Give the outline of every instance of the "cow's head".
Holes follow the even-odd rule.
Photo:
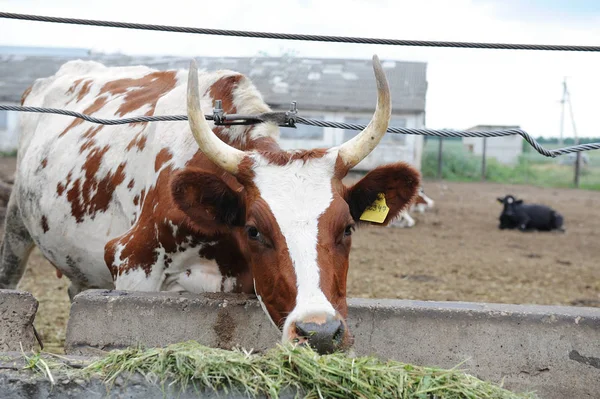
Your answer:
[[[435,202],[430,198],[426,195],[422,187],[418,188],[418,193],[414,201],[414,205],[418,212],[419,212],[423,213],[425,210],[433,208],[435,204]]]
[[[503,210],[501,215],[508,217],[515,217],[516,213],[515,206],[522,204],[523,200],[516,199],[513,195],[507,195],[504,197],[497,197],[497,201],[503,204]]]
[[[505,197],[499,197],[498,196],[497,201],[504,205],[504,209],[511,208],[515,205],[523,204],[523,200],[516,199],[514,196],[510,195],[506,195]]]
[[[345,319],[347,315],[346,284],[352,233],[363,212],[383,194],[389,211],[380,225],[387,225],[413,198],[419,185],[419,174],[405,163],[392,164],[374,169],[354,185],[347,187],[342,182],[348,171],[368,155],[377,145],[387,129],[391,113],[391,101],[387,81],[378,59],[374,56],[374,67],[378,90],[378,102],[372,121],[360,134],[339,147],[306,151],[241,151],[226,144],[211,131],[200,108],[196,67],[192,62],[188,85],[188,116],[192,132],[204,154],[225,172],[221,175],[197,169],[186,169],[173,178],[171,187],[174,201],[200,233],[217,232],[233,235],[251,267],[255,291],[269,317],[283,332],[283,341],[308,343],[323,354],[349,346],[352,341]],[[231,175],[235,176],[235,184],[231,184]]]

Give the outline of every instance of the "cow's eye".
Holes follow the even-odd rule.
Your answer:
[[[351,236],[353,231],[354,231],[355,227],[355,225],[353,224],[351,224],[346,227],[344,232],[344,236]]]
[[[257,228],[253,226],[247,226],[246,230],[249,238],[255,240],[259,240],[261,236],[261,235]]]

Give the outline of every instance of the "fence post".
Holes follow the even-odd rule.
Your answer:
[[[487,141],[487,137],[483,137],[483,142],[482,159],[482,163],[481,180],[484,181],[486,180],[486,155]]]
[[[441,180],[442,178],[442,167],[443,159],[442,161],[443,145],[443,137],[439,137],[438,157],[438,163],[437,178]]]
[[[581,152],[577,152],[576,154],[575,167],[575,171],[574,182],[575,188],[579,188],[580,173],[581,163]]]

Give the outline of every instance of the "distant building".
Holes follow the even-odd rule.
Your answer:
[[[227,69],[237,71],[248,76],[258,88],[265,100],[273,110],[288,110],[292,101],[297,101],[299,114],[305,117],[330,121],[367,124],[372,116],[376,102],[376,89],[371,60],[299,58],[293,57],[274,58],[260,57],[196,57],[199,68],[210,70]],[[93,59],[108,66],[141,64],[158,69],[188,68],[189,57],[136,56],[97,54],[78,50],[78,56],[63,56],[64,49],[60,49],[61,54],[53,56],[24,55],[25,51],[21,50],[17,56],[0,53],[0,102],[18,104],[24,90],[36,79],[54,74],[62,64],[71,59]],[[393,113],[390,126],[423,128],[425,123],[426,63],[416,62],[382,61],[390,85]],[[420,169],[423,140],[422,136],[387,134],[377,148],[358,165],[357,169],[369,170],[381,164],[399,161],[409,162]],[[356,135],[357,131],[299,125],[296,129],[282,128],[280,144],[284,149],[327,147],[338,145]],[[8,131],[0,136],[0,149],[16,149],[18,133],[15,113],[4,117]]]
[[[56,47],[41,47],[19,46],[0,46],[0,55],[12,55],[37,56],[82,57],[88,57],[91,53],[90,49],[80,48],[74,48],[66,47],[68,48]]]
[[[50,57],[61,57],[65,60],[70,59],[84,58],[90,55],[89,49],[75,48],[39,47],[0,46],[0,104],[9,104],[16,105],[20,103],[20,98],[25,89],[31,85],[36,78],[48,76],[56,72],[56,62]],[[19,122],[18,113],[14,112],[0,111],[0,153],[11,153],[16,151],[18,145],[19,129]],[[30,61],[32,60],[40,60],[39,65]]]
[[[499,162],[506,165],[513,165],[518,163],[519,158],[523,151],[523,138],[519,135],[511,135],[513,136],[495,137],[486,139],[486,158],[494,158]],[[462,142],[466,149],[471,153],[478,156],[482,156],[484,139],[477,137],[463,137]],[[465,130],[470,131],[486,131],[495,130],[518,129],[519,126],[482,125],[478,125]]]

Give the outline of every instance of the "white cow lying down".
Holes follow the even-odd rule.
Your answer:
[[[413,212],[416,211],[420,213],[424,213],[426,209],[430,209],[434,207],[434,201],[425,194],[423,189],[421,186],[417,195],[412,203],[409,208],[400,213],[398,217],[388,225],[392,227],[404,228],[408,228],[413,227],[416,223],[414,219],[410,216],[409,212]]]

